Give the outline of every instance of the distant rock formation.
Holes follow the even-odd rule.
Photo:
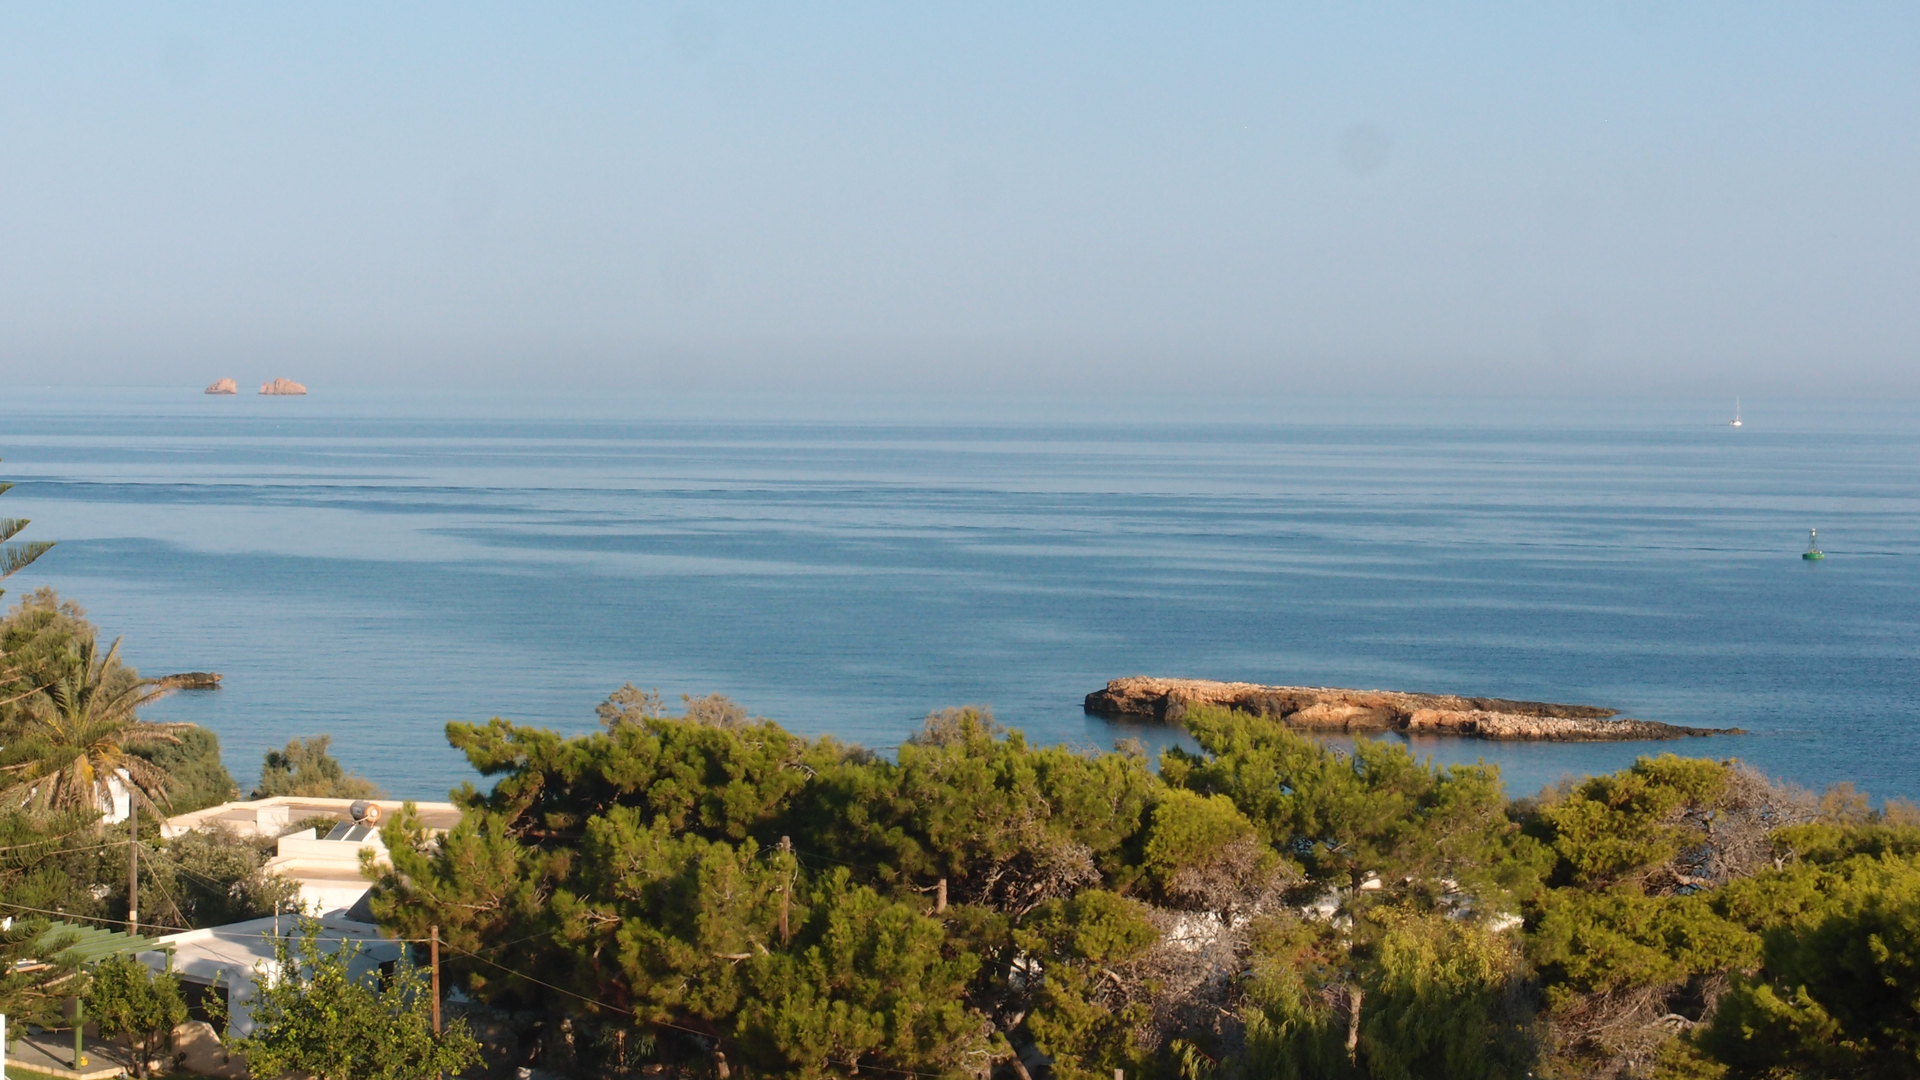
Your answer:
[[[164,676],[153,681],[156,697],[168,695],[179,690],[217,690],[221,688],[222,677],[219,673],[207,672],[188,672]]]
[[[221,378],[208,386],[203,393],[210,395],[237,395],[237,382],[232,378]]]
[[[270,382],[263,384],[258,392],[263,395],[304,395],[308,392],[305,386],[285,378],[276,378]]]
[[[1296,728],[1324,731],[1445,735],[1504,740],[1574,741],[1628,741],[1744,733],[1739,729],[1694,728],[1618,717],[1616,710],[1594,707],[1447,695],[1263,685],[1202,680],[1131,677],[1114,680],[1085,698],[1085,712],[1101,716],[1149,719],[1177,723],[1192,704],[1212,704],[1277,718]]]

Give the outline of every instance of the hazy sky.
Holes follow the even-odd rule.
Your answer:
[[[0,384],[300,379],[320,387],[465,376],[479,383],[691,388],[1252,392],[1434,390],[1659,394],[1920,395],[1920,4],[1802,4],[836,5],[6,5],[0,27]]]

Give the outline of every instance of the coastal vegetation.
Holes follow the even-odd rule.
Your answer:
[[[462,823],[434,839],[406,812],[385,827],[392,860],[372,898],[383,927],[404,938],[444,935],[449,974],[470,996],[501,1013],[565,1015],[568,1071],[614,1073],[626,1063],[595,1047],[638,1045],[696,1075],[978,1075],[1166,1078],[1911,1075],[1920,973],[1920,814],[1898,801],[1876,812],[1844,789],[1821,800],[1729,762],[1650,755],[1626,770],[1512,801],[1491,766],[1436,767],[1385,741],[1338,750],[1271,719],[1200,705],[1183,718],[1199,747],[1148,760],[1135,745],[1100,753],[1031,745],[978,709],[937,713],[891,760],[829,738],[805,739],[714,698],[669,716],[657,696],[626,687],[600,707],[601,729],[573,738],[500,720],[448,725],[448,738],[492,785],[456,790]]]
[[[138,715],[160,688],[121,661],[117,647],[100,647],[100,635],[81,607],[45,588],[23,596],[0,620],[0,915],[14,920],[0,938],[0,956],[10,974],[0,987],[0,1010],[21,1021],[41,1016],[72,989],[62,965],[20,967],[19,960],[50,960],[47,930],[55,920],[83,924],[124,923],[128,907],[128,845],[136,840],[128,821],[108,822],[117,791],[138,801],[139,884],[146,899],[144,925],[197,928],[267,914],[291,900],[292,886],[261,872],[273,844],[213,830],[162,840],[160,818],[224,802],[238,792],[212,732],[191,725],[151,723]]]
[[[282,750],[266,752],[258,784],[253,793],[254,798],[286,796],[364,799],[385,797],[385,792],[372,782],[349,771],[330,753],[331,736],[322,735],[290,741]]]
[[[6,660],[4,689],[0,689],[0,732],[6,739],[0,754],[0,801],[41,816],[111,807],[116,792],[152,809],[171,806],[169,775],[154,764],[151,755],[164,745],[177,744],[186,725],[149,723],[137,714],[163,691],[119,660],[119,641],[102,650],[98,635],[79,607],[43,589],[15,606],[0,625],[0,649]]]
[[[383,828],[392,865],[375,870],[371,908],[389,935],[442,942],[443,979],[466,995],[465,1018],[434,1033],[423,970],[407,960],[378,982],[358,980],[304,928],[279,944],[284,977],[256,1008],[254,1034],[235,1041],[257,1075],[380,1076],[499,1073],[521,1062],[563,1076],[614,1077],[645,1069],[695,1080],[876,1074],[1054,1080],[1251,1080],[1256,1077],[1888,1077],[1913,1075],[1920,1044],[1920,809],[1839,788],[1820,796],[1772,781],[1735,762],[1649,754],[1627,769],[1512,800],[1489,765],[1437,767],[1390,740],[1331,747],[1278,718],[1196,703],[1180,718],[1193,743],[1150,758],[1134,743],[1107,752],[1032,745],[978,708],[937,712],[890,758],[834,739],[801,737],[716,695],[680,702],[627,685],[600,704],[598,729],[575,737],[497,719],[446,728],[484,782],[454,791],[461,823],[437,836],[405,809]],[[162,840],[157,815],[104,824],[106,776],[119,776],[146,806],[177,814],[235,793],[212,732],[140,718],[156,687],[118,659],[77,606],[43,589],[0,618],[1,905],[15,920],[0,936],[0,1007],[18,1019],[56,1024],[60,999],[80,992],[107,1029],[157,1049],[183,1007],[178,985],[131,963],[62,964],[53,920],[110,925],[127,917],[127,844],[138,843],[146,925],[202,928],[287,908],[293,886],[262,872],[274,841],[206,830]],[[366,797],[377,790],[334,758],[323,735],[266,754],[257,793]]]

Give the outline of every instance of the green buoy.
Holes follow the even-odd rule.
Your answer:
[[[1809,548],[1802,555],[1803,560],[1820,560],[1824,558],[1824,553],[1818,548],[1817,539],[1817,529],[1810,529]]]

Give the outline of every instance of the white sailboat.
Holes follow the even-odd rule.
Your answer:
[[[1740,399],[1736,396],[1736,410],[1735,417],[1729,422],[1729,426],[1736,427],[1744,426],[1741,418]]]

